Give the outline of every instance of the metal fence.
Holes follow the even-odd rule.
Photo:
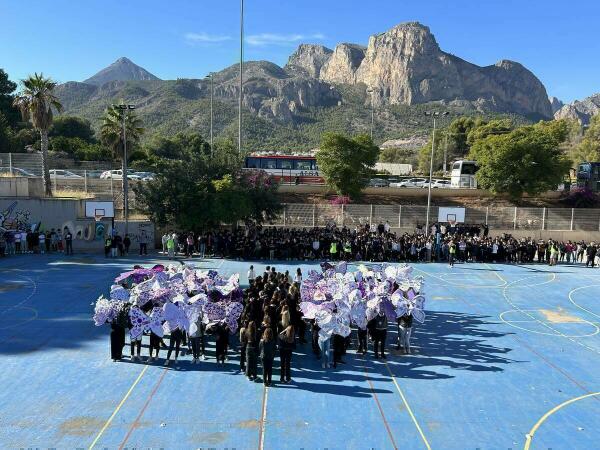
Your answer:
[[[6,174],[10,173],[20,175],[27,176],[27,174],[31,174],[35,176],[42,176],[43,169],[42,162],[42,158],[40,153],[0,153],[0,173]],[[23,174],[21,171],[27,172]]]
[[[307,227],[321,227],[330,224],[352,227],[370,224],[389,223],[392,228],[413,229],[426,223],[427,206],[399,205],[379,205],[357,204],[341,205],[319,204],[285,204],[283,212],[270,226]],[[600,209],[552,208],[502,207],[484,207],[480,208],[465,208],[465,224],[487,224],[491,229],[514,230],[586,231],[600,231]],[[430,209],[430,221],[435,222],[438,217],[438,207],[433,205]]]

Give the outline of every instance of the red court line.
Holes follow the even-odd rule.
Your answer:
[[[375,391],[372,383],[368,375],[367,368],[365,364],[365,360],[363,358],[363,367],[365,374],[365,376],[368,382],[375,401],[382,417],[383,421],[389,437],[392,443],[394,449],[397,450],[398,448],[396,444],[391,430],[385,415],[382,407],[378,399],[378,397]]]
[[[163,372],[158,381],[149,395],[144,405],[141,409],[138,415],[132,424],[125,437],[119,446],[119,450],[122,450],[127,441],[131,435],[133,431],[139,424],[139,422],[144,413],[163,380],[167,372],[167,369],[163,369]]]

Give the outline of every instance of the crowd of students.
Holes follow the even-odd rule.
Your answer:
[[[334,334],[326,339],[319,335],[319,328],[315,321],[304,319],[300,308],[300,287],[303,275],[299,267],[293,275],[288,272],[277,272],[276,268],[267,266],[263,274],[257,275],[251,265],[248,274],[249,286],[244,292],[244,308],[239,320],[239,330],[233,340],[238,350],[230,349],[230,331],[224,323],[206,327],[201,316],[197,318],[193,333],[188,334],[178,328],[170,334],[168,347],[163,339],[149,331],[148,355],[146,362],[158,361],[161,348],[167,349],[164,365],[177,364],[179,356],[191,355],[191,364],[200,364],[207,359],[206,340],[215,337],[215,357],[217,364],[225,365],[229,355],[234,353],[239,355],[239,370],[251,381],[261,381],[267,386],[271,386],[275,361],[279,357],[279,383],[286,384],[291,382],[293,353],[297,346],[311,346],[315,358],[321,360],[322,369],[337,368],[338,364],[345,364],[343,357],[349,348],[355,346],[357,354],[366,355],[371,339],[375,358],[386,358],[386,346],[388,327],[388,321],[383,311],[369,322],[365,330],[356,329],[347,337]],[[113,322],[111,326],[111,357],[115,360],[121,360],[127,330],[132,324]],[[398,339],[397,350],[410,355],[410,339],[412,327],[412,316],[406,315],[397,320]],[[141,361],[142,338],[130,342],[131,361]],[[259,363],[262,370],[262,378],[258,376]]]
[[[73,254],[73,236],[70,230],[66,229],[64,233],[59,229],[52,229],[44,231],[4,230],[0,229],[0,257],[28,254],[60,253]]]
[[[393,233],[388,223],[353,228],[332,226],[321,228],[241,228],[234,230],[220,230],[197,235],[193,233],[181,234],[169,233],[162,236],[163,252],[172,258],[179,254],[189,257],[220,257],[247,260],[333,260],[397,262],[401,261],[416,262],[447,262],[452,266],[454,262],[545,263],[552,265],[562,262],[570,263],[585,262],[587,266],[595,267],[598,247],[595,243],[533,239],[514,237],[510,235],[489,237],[487,225],[459,225],[433,224],[427,236],[421,226],[412,233]]]

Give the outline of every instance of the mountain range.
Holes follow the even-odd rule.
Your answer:
[[[542,83],[533,73],[517,62],[502,60],[493,65],[481,67],[441,50],[429,28],[414,21],[398,25],[385,32],[371,36],[367,46],[342,42],[332,50],[321,45],[301,44],[282,67],[267,61],[249,61],[244,63],[243,106],[245,143],[253,149],[286,150],[304,150],[316,147],[322,132],[328,130],[348,133],[369,132],[372,106],[375,110],[374,138],[379,143],[392,139],[414,139],[420,143],[429,131],[431,121],[422,114],[428,110],[448,110],[451,117],[466,114],[478,114],[486,116],[506,115],[523,122],[551,118],[565,108],[558,100],[550,100]],[[76,114],[88,118],[97,128],[103,109],[121,98],[135,104],[146,128],[158,133],[171,134],[179,131],[196,130],[208,136],[210,85],[209,79],[162,80],[126,58],[120,59],[83,82],[67,82],[56,87],[67,114]],[[239,92],[238,64],[213,74],[215,136],[235,136],[237,127],[237,100]]]

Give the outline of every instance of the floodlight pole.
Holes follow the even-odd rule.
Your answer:
[[[429,226],[430,218],[431,195],[432,193],[432,181],[433,165],[435,145],[436,118],[440,113],[438,112],[426,112],[425,115],[431,115],[433,118],[433,124],[432,143],[430,159],[429,179],[428,188],[427,206],[426,213],[426,223],[425,236],[429,236],[430,232]],[[448,115],[448,112],[444,112],[440,114],[443,116]]]
[[[239,100],[238,123],[238,151],[240,155],[242,152],[242,105],[243,69],[243,47],[244,25],[244,0],[240,0],[240,51],[239,58],[240,56],[239,69]]]
[[[210,102],[210,136],[211,154],[212,156],[213,148],[213,100],[214,96],[213,73],[211,73],[210,82],[211,91]]]

